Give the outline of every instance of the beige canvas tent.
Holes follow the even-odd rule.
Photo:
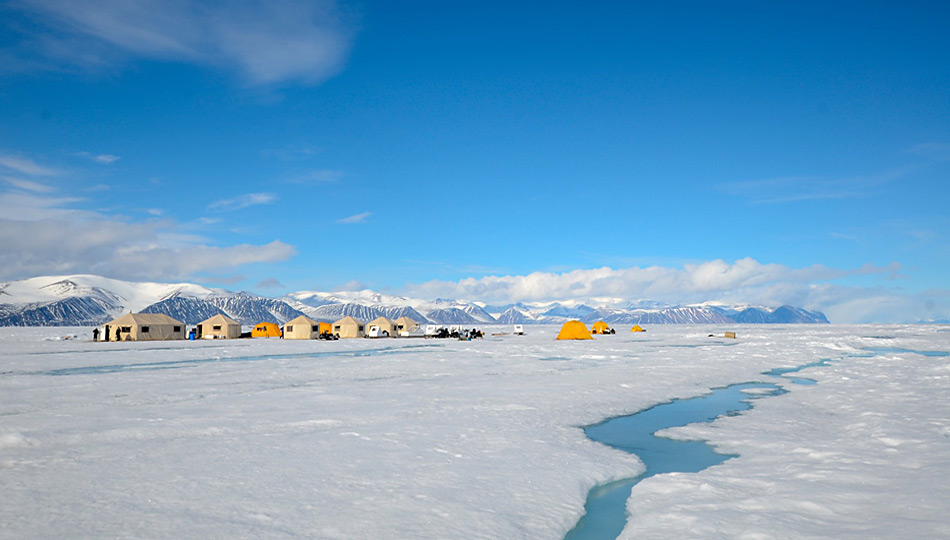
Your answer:
[[[358,338],[364,336],[364,325],[349,315],[333,323],[333,333],[341,338]]]
[[[139,341],[162,340],[180,340],[185,338],[185,324],[167,315],[154,313],[129,313],[116,318],[105,325],[104,337],[106,341]]]
[[[416,331],[420,328],[420,324],[414,320],[406,316],[402,316],[394,321],[396,332],[397,335],[402,336],[407,335],[412,332]]]
[[[381,316],[366,324],[366,332],[369,337],[395,337],[395,323],[384,316]]]
[[[318,337],[320,333],[320,323],[303,315],[289,321],[284,324],[284,339],[314,339]]]
[[[198,324],[198,337],[205,339],[233,339],[241,337],[241,324],[228,316],[221,314],[213,316]]]

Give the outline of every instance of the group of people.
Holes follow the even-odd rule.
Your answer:
[[[438,329],[435,334],[429,335],[426,337],[441,338],[450,338],[462,340],[469,340],[484,337],[484,333],[480,330],[476,329],[466,330],[460,330],[456,329],[450,330],[444,327]]]
[[[121,327],[115,327],[114,341],[121,341]],[[92,333],[93,337],[93,341],[99,341],[100,331],[98,327],[94,328]],[[110,341],[109,328],[107,324],[103,341]]]

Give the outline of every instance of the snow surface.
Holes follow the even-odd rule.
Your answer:
[[[589,487],[640,473],[642,466],[635,457],[589,441],[579,426],[736,382],[778,380],[790,393],[754,401],[754,409],[741,415],[667,431],[676,436],[702,437],[739,457],[696,474],[661,475],[637,484],[627,505],[632,516],[621,538],[950,538],[950,357],[897,352],[861,357],[866,348],[950,351],[950,332],[939,326],[696,325],[650,327],[645,334],[620,333],[584,342],[554,342],[558,327],[532,327],[526,336],[501,336],[467,342],[423,339],[310,341],[268,339],[135,343],[90,343],[90,328],[0,328],[0,538],[112,537],[171,538],[562,538],[580,517]],[[834,361],[792,375],[818,380],[814,386],[762,376],[761,371],[806,364],[826,357]],[[733,329],[740,339],[706,338]]]

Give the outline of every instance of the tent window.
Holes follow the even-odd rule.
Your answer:
[[[291,332],[293,331],[293,326],[291,325],[286,327],[286,331]]]
[[[335,327],[334,325],[334,330],[338,332],[339,331],[341,330],[341,326],[340,325],[336,325]]]
[[[144,333],[148,333],[149,331],[149,327],[147,326],[143,326],[142,325],[141,330]]]
[[[360,325],[358,329],[361,332],[365,331],[364,330],[364,326]]]
[[[173,328],[173,332],[180,332],[181,330],[181,326],[174,326]]]
[[[318,325],[314,325],[313,324],[311,332],[315,332],[319,331],[319,327]]]
[[[213,327],[213,331],[220,331],[221,329],[221,325],[214,325]]]
[[[123,326],[122,328],[121,326],[121,332],[126,333],[132,332],[131,331],[131,327],[127,326]]]

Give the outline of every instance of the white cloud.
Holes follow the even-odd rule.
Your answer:
[[[329,169],[318,169],[299,173],[288,178],[286,182],[290,183],[307,185],[329,183],[336,182],[345,177],[346,173],[342,171]]]
[[[13,186],[26,191],[30,191],[38,193],[48,193],[54,190],[52,187],[38,182],[7,176],[1,178],[6,182]]]
[[[243,209],[254,205],[271,204],[276,200],[276,196],[269,193],[251,193],[232,198],[216,201],[208,205],[208,209],[223,212],[233,211]]]
[[[207,245],[207,239],[178,232],[176,223],[171,220],[135,222],[119,219],[95,212],[65,208],[79,199],[47,197],[29,194],[0,193],[0,279],[11,279],[59,273],[91,273],[126,279],[187,279],[203,272],[228,270],[249,264],[285,261],[296,254],[295,248],[278,240],[262,245],[243,244],[223,247]]]
[[[365,222],[372,214],[370,211],[361,213],[337,220],[337,223],[346,224],[356,224]]]
[[[46,166],[42,166],[36,163],[31,159],[20,156],[5,154],[7,155],[0,155],[0,166],[28,176],[55,176],[59,174],[58,170]]]
[[[340,70],[349,53],[355,26],[333,0],[275,0],[268,2],[237,0],[210,2],[190,0],[28,0],[14,6],[33,17],[36,24],[19,48],[20,70],[52,63],[93,67],[112,65],[126,57],[132,56],[226,67],[237,71],[251,84],[273,84],[291,80],[312,83],[322,82]]]
[[[362,281],[356,280],[352,280],[333,288],[334,291],[360,291],[364,290],[369,289],[368,285]]]
[[[121,157],[109,154],[98,154],[98,155],[87,152],[78,152],[76,155],[80,157],[83,157],[95,162],[102,164],[107,164],[107,165],[119,160]]]
[[[909,166],[888,171],[880,174],[838,178],[803,176],[782,177],[758,180],[721,183],[719,189],[730,195],[742,197],[752,204],[776,204],[805,201],[860,198],[867,196],[880,187],[905,176],[916,167]]]
[[[776,264],[762,264],[749,257],[730,263],[720,260],[685,265],[681,268],[656,266],[613,269],[608,267],[576,270],[558,273],[536,272],[526,275],[467,278],[456,282],[439,280],[405,286],[403,291],[405,295],[425,298],[450,297],[481,300],[496,303],[531,301],[581,300],[596,304],[653,300],[674,304],[686,304],[710,301],[731,304],[755,304],[773,306],[788,304],[825,311],[835,322],[860,322],[884,316],[884,309],[871,309],[870,305],[881,306],[887,302],[903,305],[909,302],[900,295],[880,289],[868,289],[835,285],[833,281],[853,276],[876,275],[885,278],[897,276],[902,267],[896,263],[883,267],[869,264],[856,269],[841,270],[819,265],[797,268]],[[910,308],[873,320],[915,320]],[[950,314],[950,303],[945,300],[940,312]]]

